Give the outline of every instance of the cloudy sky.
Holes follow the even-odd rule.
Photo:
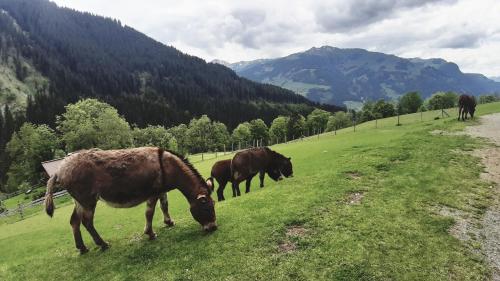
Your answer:
[[[257,0],[250,1],[210,0],[140,0],[55,0],[59,5],[118,19],[123,23],[132,27],[165,44],[174,46],[184,52],[201,57],[207,60],[220,59],[230,62],[282,56],[325,45],[346,48],[361,48],[393,54],[404,57],[420,57],[424,58],[439,57],[457,63],[464,72],[478,72],[490,76],[500,76],[500,0],[307,0],[275,0],[271,1]]]

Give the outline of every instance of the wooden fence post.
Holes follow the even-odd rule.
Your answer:
[[[18,210],[21,217],[22,220],[23,218],[23,211],[22,204],[18,203]]]

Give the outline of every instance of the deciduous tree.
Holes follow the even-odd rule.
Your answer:
[[[62,139],[68,152],[82,149],[86,149],[95,147],[103,149],[112,149],[129,147],[132,143],[131,130],[129,124],[118,114],[117,110],[108,104],[99,101],[95,99],[86,99],[73,104],[66,105],[66,112],[57,118],[57,128],[62,134]]]
[[[39,181],[43,170],[40,162],[53,159],[55,151],[59,146],[59,140],[52,129],[45,125],[34,125],[29,123],[25,123],[18,132],[14,133],[11,140],[7,144],[6,150],[13,161],[9,169],[7,185],[10,191],[14,191],[20,186],[29,186]]]

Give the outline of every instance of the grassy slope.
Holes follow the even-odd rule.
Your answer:
[[[72,205],[60,206],[52,219],[41,213],[16,223],[0,225],[0,280],[62,279],[105,280],[222,280],[318,279],[361,280],[383,279],[388,280],[481,280],[490,273],[481,256],[471,253],[467,246],[448,234],[447,230],[453,223],[452,219],[438,216],[431,211],[433,206],[444,205],[471,211],[480,216],[489,202],[487,185],[479,180],[480,167],[477,159],[451,152],[459,148],[469,150],[480,145],[478,141],[462,136],[433,136],[427,132],[436,129],[458,130],[466,126],[451,119],[419,122],[420,115],[402,117],[403,126],[395,127],[393,120],[379,120],[379,129],[373,129],[375,123],[358,126],[356,134],[349,129],[310,140],[275,146],[276,150],[292,157],[296,177],[277,183],[266,179],[267,187],[259,190],[255,179],[250,194],[216,204],[220,229],[211,235],[204,235],[189,213],[187,203],[176,190],[170,193],[171,214],[178,225],[170,229],[162,228],[159,207],[154,225],[159,236],[155,242],[148,242],[143,236],[144,206],[128,209],[115,209],[99,204],[96,216],[96,227],[113,248],[103,253],[95,249],[80,258],[74,248],[69,222]],[[286,226],[300,223],[309,230],[304,237],[286,238]],[[362,205],[349,205],[344,202],[351,191],[364,191],[365,195]],[[278,244],[288,239],[297,244],[298,250],[288,253],[278,251]],[[500,103],[479,106],[480,114],[500,111]],[[214,159],[196,164],[201,173],[207,176]],[[354,170],[362,176],[353,180],[345,174]],[[83,231],[87,245],[94,247],[87,233]],[[229,199],[230,187],[225,191]],[[429,119],[437,113],[428,113]]]

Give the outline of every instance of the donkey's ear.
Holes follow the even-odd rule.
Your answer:
[[[211,194],[211,191],[212,193],[214,187],[213,186],[211,178],[208,178],[206,181],[206,183]]]

